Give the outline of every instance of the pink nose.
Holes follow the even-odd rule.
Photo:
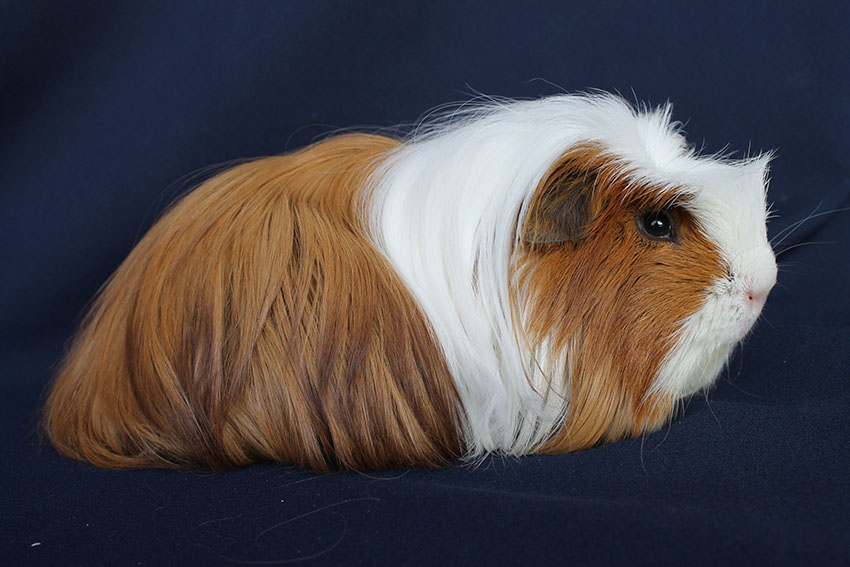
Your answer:
[[[737,257],[733,272],[739,274],[737,281],[740,286],[737,290],[739,300],[743,302],[751,315],[758,316],[771,290],[776,283],[777,269],[773,253],[769,246],[751,248]]]
[[[751,287],[746,290],[746,296],[751,305],[755,307],[761,307],[765,302],[769,293],[773,286],[755,287]]]

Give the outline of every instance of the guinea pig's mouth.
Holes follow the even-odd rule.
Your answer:
[[[775,275],[762,278],[760,282],[754,282],[752,278],[742,279],[733,278],[720,280],[710,289],[702,308],[683,325],[684,330],[689,328],[694,336],[701,336],[705,338],[712,338],[719,343],[737,344],[748,335],[763,312],[767,298],[775,283]]]
[[[738,333],[732,333],[732,342],[736,343],[744,339],[751,330],[762,313],[768,296],[777,281],[777,269],[774,254],[769,246],[761,246],[748,250],[739,256],[736,262],[729,264],[728,278],[716,287],[714,291],[719,293],[719,302],[733,305],[735,313],[735,323],[738,328]]]
[[[753,329],[763,313],[767,298],[774,284],[772,282],[769,287],[766,286],[761,289],[748,288],[741,292],[739,302],[739,308],[740,332],[733,342],[737,343],[744,339]]]
[[[691,396],[713,385],[734,349],[751,333],[762,313],[772,284],[763,291],[754,293],[747,289],[733,293],[727,288],[721,293],[711,294],[701,310],[684,323],[677,347],[669,358],[664,372],[671,372],[673,368],[679,364],[688,369],[674,381],[679,383],[674,388],[679,399]]]

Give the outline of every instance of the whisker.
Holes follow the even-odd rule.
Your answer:
[[[729,385],[743,394],[751,397],[755,399],[761,400],[764,399],[760,396],[747,391],[743,389],[738,386],[727,376],[726,380]]]
[[[786,227],[777,233],[770,241],[771,246],[777,246],[789,236],[792,234],[804,223],[811,219],[822,205],[822,200],[815,207],[811,213],[810,213],[802,219],[795,222]]]
[[[832,241],[822,241],[818,242],[812,241],[814,242],[803,242],[792,245],[777,253],[774,255],[777,257],[791,250],[804,246],[820,244],[826,245],[827,244],[836,244]]]
[[[822,203],[819,204],[810,215],[790,225],[775,235],[770,242],[772,246],[778,246],[806,222],[813,219],[826,215],[850,210],[850,207],[844,207],[816,213],[817,209]],[[774,242],[778,237],[781,240]]]
[[[776,327],[763,313],[760,318],[760,321],[762,321],[766,324],[770,326],[771,326],[775,331]]]
[[[710,403],[709,398],[708,391],[704,392],[704,399],[708,408],[710,412],[714,418],[718,426],[722,429],[722,424],[721,424],[719,419],[713,409]]]
[[[794,270],[790,270],[784,267],[779,267],[779,271],[785,274],[803,275],[807,272],[803,272]]]

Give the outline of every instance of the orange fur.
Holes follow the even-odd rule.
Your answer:
[[[658,428],[672,413],[673,398],[649,394],[650,387],[682,321],[699,309],[704,290],[723,273],[718,254],[687,211],[687,199],[671,197],[671,191],[646,186],[630,189],[622,167],[595,145],[574,148],[550,173],[535,193],[523,231],[525,242],[515,253],[517,289],[523,290],[526,339],[533,345],[549,338],[556,353],[565,361],[569,376],[569,410],[563,425],[541,449],[547,453],[561,453],[638,435]],[[639,234],[635,220],[643,211],[669,206],[679,228],[679,243],[653,242]],[[552,217],[567,202],[570,210],[585,198],[586,219],[567,219],[571,225],[584,220],[585,226],[567,226],[571,238],[559,243],[545,237],[554,230]]]
[[[218,469],[271,460],[321,471],[344,469],[364,470],[417,465],[436,465],[463,454],[461,404],[442,350],[409,290],[369,239],[361,222],[367,178],[400,143],[380,136],[353,135],[334,138],[287,156],[262,159],[225,171],[185,197],[152,228],[108,282],[84,322],[53,383],[44,414],[45,431],[60,453],[106,467],[206,466]],[[553,168],[535,192],[513,258],[514,307],[523,322],[517,336],[533,350],[546,342],[567,374],[569,406],[562,424],[539,449],[546,454],[577,450],[657,429],[671,414],[674,399],[649,390],[683,320],[699,309],[705,289],[723,273],[718,255],[688,211],[687,199],[653,186],[631,187],[621,164],[590,143],[572,150]],[[645,211],[664,207],[672,213],[680,232],[677,243],[650,241],[639,233],[635,219]]]
[[[164,467],[199,465],[220,469],[269,459],[319,470],[383,468],[418,464],[435,465],[461,454],[459,401],[442,352],[408,290],[365,236],[356,211],[366,177],[399,142],[379,136],[356,135],[334,138],[291,155],[258,160],[222,173],[184,198],[152,228],[109,281],[87,317],[52,386],[44,416],[45,430],[60,453],[106,467]]]

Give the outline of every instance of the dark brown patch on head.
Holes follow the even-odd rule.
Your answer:
[[[689,202],[667,190],[648,186],[632,187],[624,167],[596,146],[588,145],[567,154],[540,186],[529,209],[530,219],[522,228],[523,241],[515,252],[516,280],[523,312],[525,339],[532,349],[548,339],[555,353],[564,359],[569,376],[569,409],[564,426],[544,445],[543,452],[562,452],[590,447],[602,442],[633,436],[660,426],[672,413],[672,395],[649,395],[650,388],[682,322],[700,308],[707,288],[723,274],[719,256],[688,210]],[[665,208],[676,222],[676,241],[653,241],[641,233],[637,220],[643,212]],[[555,227],[565,219],[570,227],[582,226],[580,239],[566,238],[561,241],[536,238],[541,226]],[[563,203],[581,203],[579,215],[563,214]],[[540,213],[560,215],[557,220],[540,220]],[[558,188],[565,187],[569,196],[561,197]],[[576,234],[572,227],[564,233]]]
[[[546,178],[534,198],[529,208],[523,228],[523,240],[530,244],[546,244],[581,240],[587,236],[592,212],[590,208],[594,178],[576,171],[573,163],[564,160]]]

